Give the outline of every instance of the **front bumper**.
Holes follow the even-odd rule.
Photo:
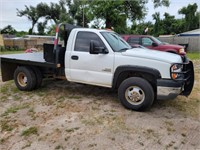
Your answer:
[[[184,83],[182,82],[176,82],[172,80],[166,80],[161,79],[157,80],[157,99],[162,100],[173,99],[177,97],[179,95],[180,95],[183,90],[184,86],[183,87]]]
[[[187,63],[182,64],[183,66],[183,68],[182,72],[176,72],[182,75],[182,78],[174,80],[160,79],[157,80],[157,99],[173,99],[177,97],[179,95],[189,96],[193,88],[194,82],[194,70],[192,61],[188,61]]]

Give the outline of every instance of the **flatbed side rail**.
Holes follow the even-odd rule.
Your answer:
[[[0,58],[1,64],[1,68],[2,80],[3,82],[11,80],[15,79],[14,78],[14,72],[17,67],[20,66],[24,65],[25,66],[34,66],[46,68],[57,68],[56,64],[52,63],[44,62],[36,62],[29,60],[31,61],[25,60],[14,59],[8,58],[2,58],[4,57]]]

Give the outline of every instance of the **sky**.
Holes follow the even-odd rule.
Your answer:
[[[18,31],[28,31],[31,27],[31,21],[30,21],[25,17],[18,17],[17,14],[17,10],[15,9],[23,10],[25,9],[25,5],[30,6],[30,5],[35,6],[42,1],[40,0],[0,0],[0,29],[4,28],[5,26],[10,25],[16,29]],[[167,7],[161,7],[154,9],[152,0],[149,0],[149,3],[145,6],[148,8],[148,12],[146,18],[145,16],[145,21],[153,21],[152,16],[155,12],[160,12],[162,18],[164,13],[166,12],[170,14],[175,16],[175,18],[183,18],[184,16],[178,14],[178,10],[185,6],[189,5],[187,4],[192,4],[197,3],[198,7],[198,11],[200,11],[200,0],[170,0],[170,5],[167,9]],[[49,4],[51,2],[57,2],[60,0],[45,0],[41,2],[45,2]]]

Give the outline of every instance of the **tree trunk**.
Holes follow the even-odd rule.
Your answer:
[[[107,14],[105,20],[106,18],[106,27],[107,29],[111,29],[112,25],[111,20],[109,16],[109,14]]]

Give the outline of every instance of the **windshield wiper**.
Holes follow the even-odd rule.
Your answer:
[[[118,52],[123,51],[125,51],[131,48],[123,48],[118,51]]]

